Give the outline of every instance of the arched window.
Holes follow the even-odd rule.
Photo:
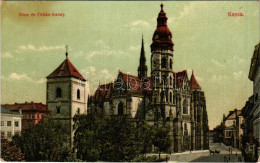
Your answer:
[[[172,77],[170,75],[170,84],[172,87]]]
[[[121,101],[118,105],[118,115],[123,115],[124,114],[123,107],[123,103]]]
[[[163,57],[161,61],[162,68],[166,68],[166,63],[167,65],[166,61],[165,57],[164,59]]]
[[[80,99],[80,91],[81,90],[77,89],[77,99]]]
[[[172,59],[170,59],[170,69],[172,69],[172,63],[173,65],[172,60]]]
[[[80,114],[80,108],[77,109],[77,114]]]
[[[57,88],[56,91],[56,97],[62,97],[62,95],[61,88]]]
[[[183,102],[183,114],[188,114],[187,106],[187,102],[186,98]]]
[[[170,101],[172,104],[172,92],[170,92]]]

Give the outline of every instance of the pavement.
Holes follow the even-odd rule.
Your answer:
[[[189,152],[177,153],[171,155],[170,158],[169,162],[239,162],[243,161],[243,158],[240,150],[227,146],[222,143],[213,143],[212,139],[211,141],[210,139],[210,149],[213,150],[218,150],[221,152],[218,154],[211,154],[210,155],[209,150],[201,150]],[[232,155],[230,151],[231,151],[232,148]]]
[[[242,162],[243,160],[243,158],[241,154],[241,151],[235,148],[230,147],[232,146],[227,146],[222,143],[213,143],[213,141],[211,140],[209,141],[210,145],[210,149],[213,150],[217,150],[221,152],[218,154],[211,154],[210,155],[209,150],[186,151],[187,152],[177,153],[171,154],[161,153],[161,158],[166,158],[166,155],[169,159],[168,162]],[[148,156],[157,155],[158,158],[158,154],[152,153],[146,155]],[[232,150],[232,154],[231,152]]]

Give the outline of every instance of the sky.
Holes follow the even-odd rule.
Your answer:
[[[156,19],[160,10],[161,1],[139,2],[121,2],[112,1],[108,2],[102,1],[95,2],[85,1],[64,2],[60,1],[48,2],[5,2],[1,1],[1,104],[30,101],[46,103],[46,77],[65,60],[65,45],[69,45],[69,59],[80,72],[89,82],[92,94],[99,82],[112,81],[117,75],[119,70],[130,74],[137,75],[141,45],[141,39],[143,33],[148,69],[150,74],[150,48],[153,33],[156,28]],[[248,78],[251,58],[256,44],[259,43],[259,1],[253,1],[244,2],[240,1],[181,1],[170,1],[164,2],[164,9],[168,18],[168,26],[173,35],[174,49],[174,71],[179,71],[187,69],[190,75],[192,69],[205,94],[210,130],[221,122],[223,115],[236,108],[241,110],[252,93],[252,83]],[[63,13],[65,17],[55,16],[41,17],[37,13]],[[227,12],[244,13],[242,17],[229,17]],[[20,13],[27,14],[35,13],[36,16],[19,16]]]

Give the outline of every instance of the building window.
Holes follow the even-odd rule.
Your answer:
[[[11,121],[7,121],[7,126],[11,126]]]
[[[77,109],[77,114],[80,114],[80,108]]]
[[[15,135],[19,135],[19,132],[15,132]]]
[[[11,138],[12,137],[12,133],[11,132],[7,132],[7,138]]]
[[[172,59],[170,59],[170,69],[172,69],[172,63],[173,65],[172,60]]]
[[[4,121],[1,121],[1,126],[4,126]]]
[[[15,121],[15,127],[19,127],[19,122],[17,121]]]
[[[61,110],[61,108],[62,107],[58,106],[56,108],[56,114],[60,114]]]
[[[78,88],[77,93],[77,99],[80,99],[80,90]]]
[[[121,101],[118,105],[118,115],[123,115],[124,111],[123,113],[123,103]]]
[[[170,101],[172,104],[172,92],[170,92]]]
[[[166,63],[167,65],[166,61],[165,57],[164,59],[163,57],[161,61],[162,68],[166,68]]]
[[[1,137],[4,137],[5,136],[5,132],[3,130],[1,133]]]
[[[256,93],[255,96],[255,101],[259,100],[258,99],[258,93]]]
[[[172,87],[172,77],[170,75],[170,84]]]
[[[57,88],[56,91],[56,97],[62,97],[62,93],[60,88]]]
[[[35,119],[35,115],[33,113],[32,115],[32,119]]]
[[[185,99],[183,102],[183,114],[188,114],[187,104],[187,100]]]

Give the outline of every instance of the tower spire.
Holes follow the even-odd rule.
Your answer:
[[[65,56],[66,54],[66,58],[68,58],[68,50],[69,48],[67,44],[65,47],[66,51]]]
[[[138,71],[138,76],[140,79],[147,76],[147,71],[146,60],[144,48],[143,34],[142,36],[142,42],[140,56]]]

